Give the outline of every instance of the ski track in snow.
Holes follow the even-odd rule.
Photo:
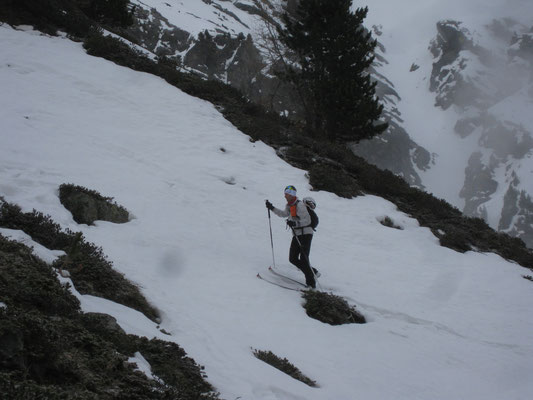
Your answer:
[[[321,222],[312,244],[311,262],[321,271],[320,284],[353,302],[370,322],[364,325],[328,326],[306,316],[300,294],[263,283],[254,275],[265,272],[272,259],[265,199],[283,206],[282,188],[293,183],[303,198],[310,190],[304,171],[293,168],[277,157],[274,150],[241,134],[208,103],[184,94],[156,77],[122,68],[102,59],[87,56],[78,42],[0,27],[0,195],[30,212],[33,208],[50,215],[65,229],[81,230],[88,240],[102,247],[117,270],[139,285],[149,300],[163,312],[162,328],[173,334],[167,337],[142,315],[103,299],[81,295],[83,309],[112,313],[126,331],[176,341],[199,363],[205,366],[209,380],[226,399],[351,399],[356,397],[374,399],[527,399],[532,391],[530,372],[533,366],[532,284],[520,276],[526,270],[493,254],[459,253],[440,246],[431,232],[384,200],[373,195],[344,200],[326,192],[313,192]],[[94,226],[78,225],[58,201],[58,185],[69,182],[95,189],[132,211],[133,220],[121,225],[98,221]],[[321,387],[312,389],[254,358],[251,349],[270,350],[294,364]],[[282,219],[272,216],[275,256],[280,268],[299,276],[286,262],[290,237]],[[385,228],[377,219],[389,215],[403,230]]]

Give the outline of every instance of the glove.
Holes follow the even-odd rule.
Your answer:
[[[265,201],[266,207],[267,209],[272,210],[274,209],[274,206],[267,200]]]
[[[288,226],[292,228],[294,228],[296,225],[296,221],[290,220],[288,220],[287,223]]]

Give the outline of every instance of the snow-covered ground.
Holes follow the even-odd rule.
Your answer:
[[[80,44],[61,38],[51,38],[32,31],[18,31],[0,25],[0,195],[28,211],[36,209],[50,215],[65,228],[82,231],[88,240],[102,247],[116,268],[139,285],[148,299],[163,312],[162,327],[173,336],[162,335],[143,315],[106,300],[80,295],[83,310],[107,312],[115,317],[127,332],[150,336],[161,335],[180,344],[198,363],[205,365],[209,380],[225,399],[273,400],[349,399],[529,399],[532,391],[533,349],[533,284],[520,276],[528,271],[495,255],[471,252],[461,254],[440,246],[431,232],[381,198],[368,195],[349,200],[324,192],[311,192],[304,171],[291,167],[276,156],[274,150],[260,142],[253,143],[220,115],[211,104],[187,95],[151,75],[136,72],[85,54]],[[313,241],[311,261],[322,273],[320,287],[348,299],[370,321],[364,325],[329,326],[306,316],[300,295],[256,279],[272,261],[268,220],[264,200],[268,198],[277,206],[283,205],[282,189],[289,183],[298,187],[300,196],[311,195],[317,200],[320,225]],[[58,186],[63,183],[79,184],[113,197],[133,214],[132,220],[125,224],[98,222],[93,226],[77,225],[58,200]],[[320,386],[312,389],[253,357],[252,349],[269,350],[288,359]],[[282,219],[272,216],[275,260],[279,267],[298,278],[300,273],[286,264],[290,235]],[[389,229],[377,221],[387,215],[404,230]],[[35,250],[47,260],[57,255],[39,247]],[[150,372],[141,355],[135,355],[141,369]],[[29,241],[23,234],[1,230],[5,234]]]

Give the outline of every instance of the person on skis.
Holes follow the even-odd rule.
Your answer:
[[[298,199],[296,188],[290,184],[284,189],[284,194],[287,204],[283,210],[274,207],[270,201],[266,199],[266,207],[279,217],[287,218],[287,225],[294,231],[289,253],[289,261],[304,273],[307,287],[316,288],[315,274],[318,277],[318,271],[310,266],[309,257],[314,230],[311,226],[311,217],[305,204]]]

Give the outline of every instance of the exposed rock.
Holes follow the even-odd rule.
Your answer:
[[[486,218],[480,206],[488,201],[498,188],[498,182],[493,179],[492,168],[484,163],[482,159],[483,156],[481,152],[474,152],[470,158],[465,173],[465,182],[463,187],[460,192],[460,197],[465,199],[464,213],[468,215],[482,218]],[[494,159],[490,159],[492,160],[494,164]]]
[[[484,120],[486,123],[482,134],[479,140],[480,146],[493,150],[495,156],[503,160],[512,157],[516,159],[522,159],[533,150],[533,140],[530,133],[523,126],[507,121],[498,121],[493,118]]]
[[[486,108],[494,103],[494,94],[491,87],[487,88],[485,84],[480,82],[474,74],[480,73],[489,74],[488,65],[492,62],[492,57],[489,51],[475,43],[473,36],[461,23],[456,21],[446,20],[437,23],[437,37],[430,43],[430,50],[436,60],[433,65],[430,81],[430,90],[436,93],[436,105],[446,109],[453,104],[465,109],[470,106],[482,107]],[[474,61],[477,66],[475,70],[469,68]]]
[[[352,146],[354,153],[364,158],[369,162],[382,169],[386,169],[402,177],[411,185],[420,188],[424,188],[422,181],[416,169],[423,171],[430,167],[432,160],[432,155],[425,149],[414,142],[402,127],[393,122],[389,122],[389,128],[381,135],[377,138],[362,141]]]
[[[168,56],[172,58],[179,59],[179,54],[189,48],[193,39],[189,33],[173,25],[154,8],[148,9],[136,6],[134,23],[127,31],[129,36],[133,37],[135,42],[150,51],[160,56]]]
[[[518,178],[513,171],[513,180],[511,181],[504,197],[504,204],[502,209],[501,216],[498,227],[498,230],[503,230],[503,231],[511,229],[512,227],[513,218],[517,215],[519,210],[518,205],[519,201],[520,193],[517,189],[519,182]]]
[[[511,235],[521,238],[529,247],[533,247],[533,202],[530,196],[524,191],[519,189],[519,181],[514,173],[514,178],[510,183],[507,191],[504,197],[504,204],[502,208],[501,217],[499,222],[498,229]]]

